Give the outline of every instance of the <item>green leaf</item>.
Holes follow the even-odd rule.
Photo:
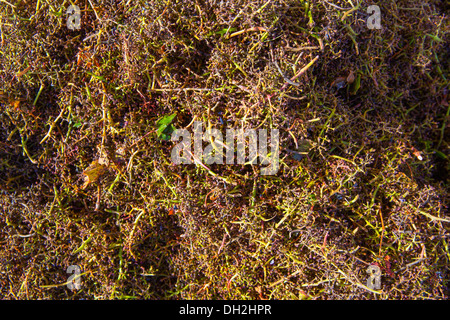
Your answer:
[[[440,152],[442,151],[434,150],[437,156],[441,158],[446,160],[447,158],[447,157],[444,153]]]
[[[219,31],[215,32],[210,32],[207,34],[207,38],[208,37],[214,34],[217,34],[222,36],[228,32],[233,32],[237,30],[237,28],[232,28],[228,27],[230,28],[225,28]]]
[[[426,34],[426,36],[428,36],[434,40],[434,41],[438,42],[442,42],[445,40],[443,40],[437,36],[435,35],[430,34]]]
[[[159,138],[164,140],[169,141],[171,138],[171,134],[175,131],[175,127],[171,124],[167,127],[166,127],[164,131],[159,134]]]
[[[361,83],[361,74],[358,73],[355,80],[352,84],[351,89],[351,94],[354,95],[356,94],[360,87]]]
[[[175,129],[175,128],[171,123],[176,116],[176,113],[173,114],[164,116],[164,117],[157,121],[156,126],[157,124],[157,129],[156,131],[158,138],[165,140],[170,140],[170,136]]]
[[[171,123],[175,117],[176,115],[176,113],[173,114],[164,116],[162,119],[158,120],[157,124],[158,126],[163,125],[167,125]]]
[[[217,32],[216,33],[216,34],[223,35],[227,33],[228,32],[233,32],[237,30],[237,28],[233,28],[235,27],[231,28],[225,28]]]

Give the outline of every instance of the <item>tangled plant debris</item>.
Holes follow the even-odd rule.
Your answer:
[[[43,0],[36,3],[18,0],[0,2],[0,296],[4,299],[423,299],[449,299],[449,237],[448,192],[450,107],[448,103],[449,7],[442,1],[313,1],[227,0],[217,1],[72,1],[80,7],[80,28],[67,28],[69,1]],[[196,120],[224,133],[227,128],[280,130],[279,171],[273,175],[261,175],[259,165],[175,165],[171,160],[171,135],[174,129],[189,129]],[[368,27],[368,6],[379,5],[381,29]],[[81,273],[79,287],[67,286],[69,266],[77,266]],[[379,288],[370,287],[368,268],[380,271]]]

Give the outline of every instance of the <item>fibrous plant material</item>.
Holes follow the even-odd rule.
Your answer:
[[[443,299],[449,299],[449,225],[448,206],[449,160],[448,47],[449,40],[448,7],[441,1],[332,1],[222,1],[220,5],[215,1],[66,1],[0,1],[0,296],[4,299]],[[262,175],[260,163],[206,163],[192,152],[193,162],[175,165],[170,155],[176,143],[170,139],[176,128],[191,131],[196,122],[205,123],[205,131],[219,130],[224,136],[227,129],[279,130],[279,170],[274,175]],[[68,28],[68,5],[80,6],[80,28]],[[68,268],[79,270],[80,288],[68,286]],[[198,144],[203,148],[213,142],[209,137]]]

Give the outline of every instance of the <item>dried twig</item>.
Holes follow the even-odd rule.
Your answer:
[[[244,29],[233,33],[228,37],[231,38],[235,36],[239,35],[246,32],[259,31],[264,32],[268,31],[264,28],[260,27],[251,27],[253,28]]]

